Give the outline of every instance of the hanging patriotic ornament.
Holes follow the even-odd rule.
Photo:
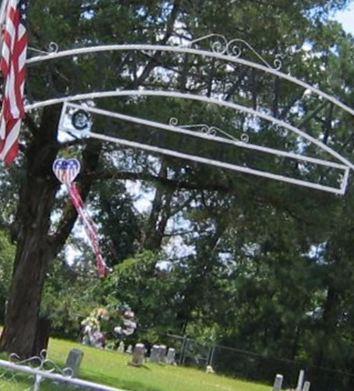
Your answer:
[[[79,173],[80,171],[80,162],[76,159],[56,159],[53,164],[53,171],[58,180],[66,186],[69,192],[72,202],[78,213],[84,226],[85,231],[90,241],[92,247],[95,253],[98,273],[100,277],[106,277],[108,269],[102,255],[99,242],[97,227],[88,213],[84,205],[79,189],[74,181]]]
[[[53,165],[53,169],[54,173],[60,182],[66,185],[70,186],[80,172],[80,162],[76,159],[56,159]]]

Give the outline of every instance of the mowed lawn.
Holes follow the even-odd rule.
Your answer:
[[[84,357],[81,367],[80,378],[107,385],[121,389],[135,391],[270,391],[271,387],[230,378],[213,374],[207,374],[202,371],[189,368],[174,366],[153,364],[147,363],[142,367],[138,368],[127,365],[131,359],[130,355],[96,349],[81,345],[77,343],[65,340],[51,339],[48,351],[48,358],[54,361],[63,368],[68,352],[75,347],[84,351]],[[8,390],[14,391],[27,389],[25,383],[11,381],[5,382],[0,380],[0,390]],[[66,389],[63,385],[59,387],[45,382],[40,390],[62,390]]]

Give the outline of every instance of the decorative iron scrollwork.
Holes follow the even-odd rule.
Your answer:
[[[51,53],[57,53],[59,50],[59,46],[55,41],[54,43],[53,41],[49,43],[48,48],[48,52]]]
[[[240,139],[241,140],[239,140],[225,131],[215,126],[210,126],[206,124],[197,124],[183,125],[179,125],[179,122],[177,118],[173,117],[172,116],[169,120],[169,125],[173,126],[177,126],[183,129],[194,129],[198,132],[203,133],[210,136],[219,136],[220,134],[225,136],[232,140],[237,142],[241,141],[246,143],[249,141],[249,137],[246,133],[242,133]]]
[[[280,55],[276,55],[272,65],[261,55],[245,40],[236,38],[228,41],[226,37],[220,34],[210,34],[191,41],[188,44],[188,46],[192,46],[203,41],[211,39],[212,41],[210,45],[212,52],[239,58],[240,58],[244,51],[244,48],[248,49],[255,56],[267,67],[274,70],[280,70],[282,67],[282,61]]]
[[[67,368],[61,369],[56,363],[51,360],[47,359],[47,354],[46,350],[42,350],[38,356],[34,356],[24,360],[21,359],[17,354],[13,353],[9,356],[10,361],[15,363],[18,365],[25,365],[30,366],[35,369],[50,372],[54,372],[62,375],[66,377],[72,377],[73,373],[71,368]]]
[[[32,51],[32,52],[41,54],[46,55],[54,53],[57,53],[59,50],[59,45],[55,42],[50,42],[48,46],[47,50],[42,50],[32,47],[28,47],[28,50]]]

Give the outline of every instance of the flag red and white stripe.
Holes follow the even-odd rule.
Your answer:
[[[5,21],[3,31],[0,66],[4,81],[4,85],[1,116],[0,123],[0,159],[5,161],[6,164],[11,164],[17,155],[18,151],[18,139],[22,120],[25,116],[24,103],[24,89],[26,74],[26,57],[28,41],[26,28],[28,0],[4,0],[8,2],[4,10]]]
[[[68,190],[74,206],[76,209],[80,217],[85,229],[85,231],[89,239],[95,254],[96,258],[96,264],[99,276],[104,277],[107,275],[108,269],[104,260],[101,250],[99,242],[98,232],[95,224],[88,213],[85,207],[78,188],[75,182],[71,184],[67,184]]]

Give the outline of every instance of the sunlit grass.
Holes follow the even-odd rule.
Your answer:
[[[139,391],[269,391],[271,387],[259,384],[251,383],[214,374],[207,374],[202,371],[194,369],[182,367],[147,363],[142,367],[138,368],[128,365],[131,359],[130,355],[96,349],[81,345],[74,342],[63,340],[51,339],[48,351],[48,358],[56,362],[62,367],[64,366],[68,353],[71,349],[76,348],[83,350],[84,356],[81,368],[80,377],[91,381],[126,390]],[[0,390],[5,390],[14,391],[26,389],[28,383],[10,382],[5,383],[0,381]],[[45,383],[41,389],[46,390],[65,390],[64,386],[59,387]]]

